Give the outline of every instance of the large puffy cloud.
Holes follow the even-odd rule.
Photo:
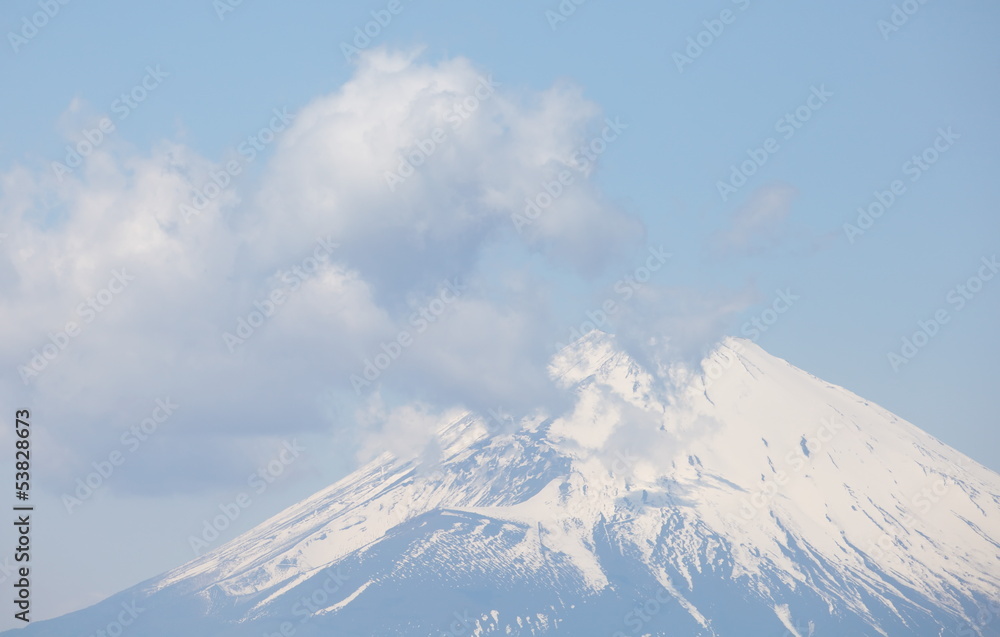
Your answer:
[[[258,198],[253,222],[256,239],[266,238],[260,250],[294,241],[304,232],[335,234],[344,243],[344,254],[381,293],[395,297],[399,288],[430,283],[472,267],[483,244],[515,230],[512,216],[523,215],[527,204],[565,171],[573,171],[575,180],[519,234],[528,245],[584,272],[595,272],[609,258],[641,238],[641,224],[604,202],[573,159],[598,123],[596,106],[582,98],[578,88],[560,84],[540,94],[523,96],[506,91],[496,78],[460,58],[431,66],[417,63],[412,57],[378,51],[364,57],[355,78],[333,95],[314,101],[298,115],[295,126],[283,139]]]
[[[338,90],[305,106],[271,146],[272,157],[257,160],[258,173],[199,201],[230,156],[213,163],[184,145],[167,141],[138,154],[108,143],[73,173],[58,181],[47,167],[13,167],[1,175],[0,228],[7,236],[0,248],[0,301],[4,309],[0,409],[34,405],[48,450],[42,461],[49,488],[62,492],[112,450],[126,450],[121,434],[155,412],[156,400],[169,398],[180,406],[137,451],[143,462],[129,461],[109,486],[144,493],[196,489],[237,479],[265,458],[276,440],[355,427],[357,410],[375,391],[400,403],[423,398],[441,407],[499,405],[514,412],[560,401],[544,374],[553,321],[545,280],[524,269],[524,253],[537,253],[553,268],[590,276],[637,244],[643,225],[605,200],[590,181],[592,165],[584,169],[572,157],[605,126],[597,108],[568,84],[535,94],[511,90],[461,58],[426,64],[415,56],[374,51],[363,57],[353,78]],[[512,218],[565,170],[573,181],[520,233]],[[350,381],[404,331],[410,338],[390,366],[357,391]],[[385,411],[402,422],[416,413],[391,404]],[[463,289],[461,295],[442,296],[449,280]],[[390,434],[413,429],[402,425],[375,429]],[[185,480],[163,480],[182,472]]]

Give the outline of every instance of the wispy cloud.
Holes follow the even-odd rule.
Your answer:
[[[792,205],[798,193],[796,189],[788,184],[780,183],[760,187],[751,194],[745,203],[736,210],[729,219],[726,227],[715,234],[711,240],[710,247],[712,254],[719,257],[734,256],[749,256],[765,252],[778,246],[787,236],[787,221],[792,211]]]

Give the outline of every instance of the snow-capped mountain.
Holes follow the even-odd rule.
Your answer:
[[[563,635],[574,637],[644,635],[699,636],[1000,635],[1000,477],[887,411],[771,356],[749,341],[728,339],[693,372],[678,367],[646,370],[605,334],[593,332],[557,355],[550,371],[578,396],[572,412],[499,426],[491,415],[467,414],[439,429],[440,461],[433,466],[384,456],[211,553],[83,611],[25,628],[23,637],[97,634],[132,604],[134,619],[124,634],[145,636],[314,635],[362,636]]]

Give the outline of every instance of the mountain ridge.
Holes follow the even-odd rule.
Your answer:
[[[466,413],[440,426],[440,464],[430,472],[417,460],[385,455],[213,551],[90,608],[24,629],[27,637],[55,635],[72,621],[99,627],[116,605],[132,598],[149,609],[135,621],[149,637],[187,632],[194,635],[324,634],[367,635],[870,635],[1000,635],[1000,476],[876,405],[794,367],[743,339],[726,339],[696,368],[658,363],[648,371],[606,334],[592,332],[555,355],[549,373],[577,396],[572,410],[558,416],[536,413],[508,428],[480,414]]]

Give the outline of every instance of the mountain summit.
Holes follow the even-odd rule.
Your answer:
[[[145,636],[360,636],[563,635],[577,637],[690,636],[1000,635],[1000,476],[883,409],[768,354],[749,341],[729,338],[692,371],[678,368],[645,369],[607,334],[593,332],[557,354],[550,372],[577,396],[573,410],[558,417],[540,416],[498,426],[496,418],[470,413],[439,428],[440,460],[434,467],[386,455],[208,554],[87,609],[21,630],[22,637],[98,634],[130,605],[139,610],[125,633]]]

